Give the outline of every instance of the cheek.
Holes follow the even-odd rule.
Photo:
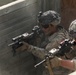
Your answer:
[[[50,28],[48,28],[44,29],[46,28],[42,28],[43,32],[47,35],[49,35],[51,33]]]
[[[47,32],[48,29],[43,28],[41,29],[45,32]]]

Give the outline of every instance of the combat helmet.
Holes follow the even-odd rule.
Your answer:
[[[61,18],[59,14],[55,11],[51,10],[47,11],[42,13],[42,12],[39,13],[38,18],[38,22],[42,24],[42,25],[46,25],[50,24],[55,25],[59,25],[61,20]]]
[[[76,19],[72,21],[69,27],[69,32],[71,35],[72,36],[76,38]]]

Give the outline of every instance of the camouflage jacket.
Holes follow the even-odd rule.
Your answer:
[[[65,39],[69,38],[68,32],[63,28],[59,28],[57,32],[52,35],[48,37],[46,37],[46,38],[42,44],[44,44],[45,41],[48,43],[44,46],[46,47],[38,47],[30,45],[30,49],[27,51],[31,52],[31,53],[39,58],[44,59],[45,58],[45,54],[50,50],[53,48],[57,48],[59,46],[60,42],[64,40]],[[64,74],[62,75],[67,75],[69,71],[63,68],[59,67],[57,68],[55,68],[53,69],[54,75],[59,75]],[[45,71],[43,75],[49,75],[47,71],[43,70]],[[40,44],[41,46],[41,43]]]
[[[60,42],[64,40],[65,39],[69,38],[68,32],[63,28],[59,28],[61,29],[58,29],[58,31],[52,35],[48,37],[45,37],[47,38],[43,41],[45,42],[46,40],[47,44],[46,43],[45,48],[42,48],[35,46],[30,45],[30,49],[27,51],[32,52],[32,54],[42,59],[44,58],[46,53],[53,48],[57,48],[59,46]],[[41,43],[40,44],[41,46]],[[42,42],[42,44],[43,44],[43,43]]]

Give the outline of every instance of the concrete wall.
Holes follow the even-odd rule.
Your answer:
[[[12,42],[11,39],[11,38],[21,34],[27,31],[28,33],[31,29],[32,31],[33,26],[37,24],[36,23],[37,15],[40,10],[40,5],[39,0],[19,0],[8,4],[1,7],[0,8],[0,75],[34,75],[35,73],[33,56],[30,53],[24,52],[20,54],[18,54],[14,57],[12,56],[12,52],[10,47],[8,47],[8,44]]]

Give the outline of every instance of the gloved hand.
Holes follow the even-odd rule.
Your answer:
[[[56,57],[54,57],[54,58],[50,60],[52,68],[57,67],[59,67],[61,63],[61,60],[63,59]]]
[[[23,41],[23,45],[15,50],[18,51],[24,51],[28,49],[29,49],[30,45],[28,43],[24,42]]]

